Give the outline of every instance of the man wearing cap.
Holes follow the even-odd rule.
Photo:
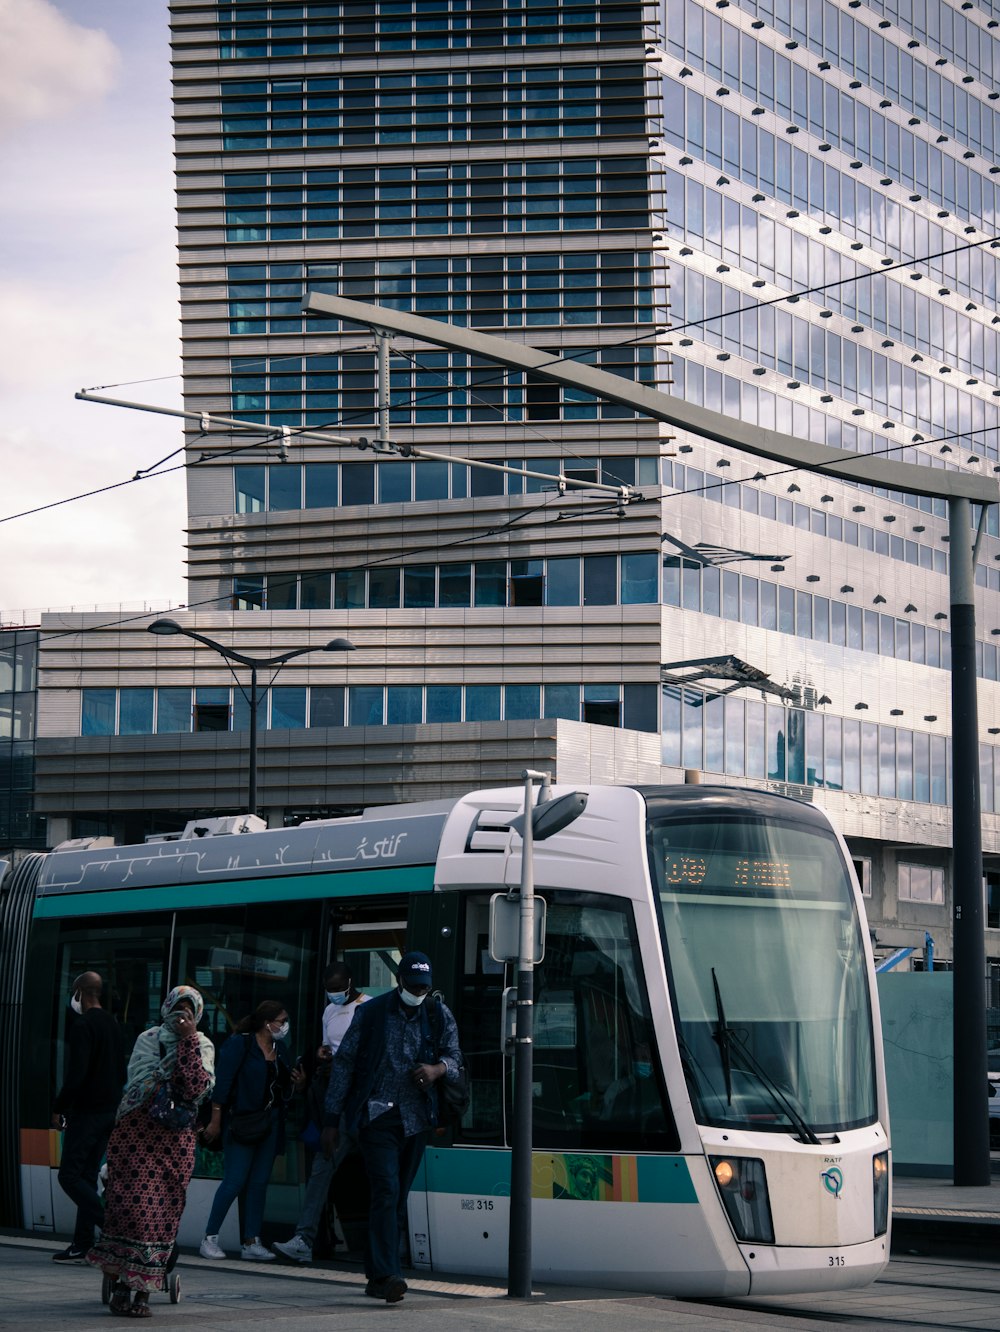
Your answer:
[[[405,1223],[407,1198],[429,1137],[438,1120],[438,1080],[455,1081],[459,1076],[461,1060],[455,1017],[442,1002],[440,1034],[432,1036],[431,1025],[422,1007],[432,987],[431,961],[425,954],[411,951],[402,957],[397,970],[398,987],[359,1008],[334,1057],[324,1111],[323,1152],[332,1156],[338,1146],[340,1117],[344,1113],[348,1131],[356,1133],[371,1188],[368,1236],[365,1250],[366,1294],[392,1304],[400,1301],[408,1288],[400,1273],[400,1235]]]

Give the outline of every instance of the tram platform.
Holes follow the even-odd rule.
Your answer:
[[[894,1254],[951,1255],[972,1257],[978,1254],[995,1259],[1000,1255],[1000,1160],[995,1153],[992,1163],[993,1178],[991,1186],[960,1187],[945,1179],[894,1176],[892,1248]]]

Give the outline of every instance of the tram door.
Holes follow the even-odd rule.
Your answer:
[[[331,959],[342,960],[350,968],[354,985],[359,990],[373,997],[394,988],[396,984],[396,967],[405,950],[407,925],[404,909],[385,917],[341,919],[332,920]]]
[[[338,902],[331,912],[327,960],[343,961],[350,970],[354,987],[373,998],[395,987],[397,965],[405,950],[407,925],[405,904],[392,905],[364,903],[355,906]],[[368,1188],[360,1155],[354,1153],[341,1164],[331,1188],[331,1194],[342,1234],[349,1252],[363,1251],[367,1226]],[[329,1249],[333,1248],[333,1218],[329,1216],[330,1234],[318,1237],[317,1250],[322,1251],[324,1238]]]

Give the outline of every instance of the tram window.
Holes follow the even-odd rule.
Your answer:
[[[313,979],[316,973],[316,905],[282,903],[280,924],[275,922],[273,904],[178,914],[170,984],[189,984],[200,990],[206,1005],[201,1028],[219,1044],[230,1035],[239,1021],[265,999],[278,999],[287,1006],[292,1026],[291,1041],[295,1050],[312,1040]]]
[[[580,1147],[605,1150],[675,1150],[679,1141],[666,1101],[631,905],[615,899],[557,891],[545,894],[548,904],[545,958],[535,971],[534,1091],[534,1141],[536,1149]]]
[[[170,916],[166,913],[155,917],[139,916],[98,917],[87,920],[72,919],[35,930],[30,944],[25,986],[25,1011],[31,1011],[40,1025],[23,1052],[27,1121],[47,1125],[53,1096],[65,1077],[70,993],[73,979],[85,971],[96,971],[104,980],[103,1004],[121,1023],[129,1055],[138,1034],[159,1020],[169,960]],[[52,1040],[43,1040],[48,1018]]]
[[[77,929],[65,928],[61,932],[58,963],[58,994],[69,996],[71,981],[85,971],[95,971],[104,978],[105,988],[101,1003],[119,1019],[125,1033],[128,1052],[141,1032],[160,1020],[160,1007],[164,998],[169,946],[170,923],[168,917],[158,917],[155,922],[142,918],[141,923],[116,923],[103,928],[92,924]]]
[[[670,817],[652,820],[651,863],[665,930],[669,982],[685,1073],[698,1122],[785,1133],[800,1115],[817,1132],[833,1132],[873,1121],[875,1114],[874,1051],[859,920],[845,863],[833,835],[802,823],[748,813],[729,817]],[[716,1036],[724,1027],[727,1039],[722,1051]]]

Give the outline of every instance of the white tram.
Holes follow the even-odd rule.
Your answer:
[[[535,972],[533,1108],[533,1269],[537,1280],[694,1296],[755,1296],[861,1286],[878,1277],[889,1258],[890,1188],[888,1118],[877,998],[869,941],[849,854],[823,813],[808,804],[736,788],[591,786],[583,815],[534,849],[534,886],[547,905],[545,956]],[[392,963],[405,947],[420,947],[434,958],[435,981],[455,1011],[472,1084],[472,1104],[460,1130],[432,1142],[410,1201],[411,1252],[417,1268],[504,1277],[507,1266],[512,1061],[502,1052],[502,996],[513,970],[492,960],[488,945],[490,896],[520,884],[521,840],[509,825],[522,808],[523,791],[479,790],[454,801],[373,809],[355,818],[307,823],[294,828],[35,857],[4,883],[5,938],[27,937],[27,965],[6,980],[21,1024],[17,1064],[0,1069],[13,1086],[3,1103],[3,1159],[17,1168],[0,1179],[5,1222],[41,1231],[67,1229],[54,1169],[59,1148],[46,1124],[63,1051],[60,992],[85,965],[101,971],[131,1035],[156,1020],[161,994],[178,981],[198,985],[206,999],[206,1026],[218,1041],[261,998],[279,996],[292,1015],[294,1041],[306,1049],[318,1027],[321,968],[334,955],[347,958],[361,987],[373,992],[392,984]],[[269,1187],[267,1223],[277,1232],[295,1221],[308,1163],[293,1133]],[[210,1161],[199,1159],[180,1238],[196,1244],[215,1182]]]

